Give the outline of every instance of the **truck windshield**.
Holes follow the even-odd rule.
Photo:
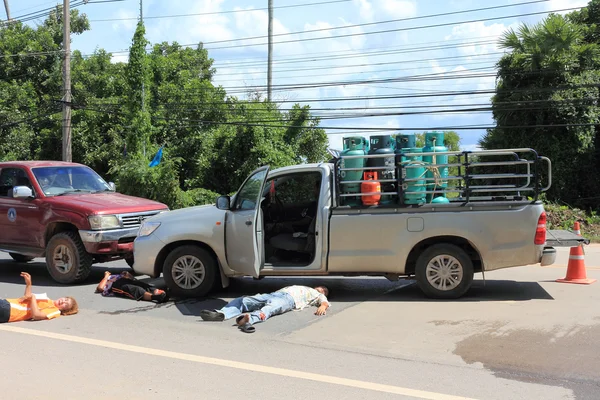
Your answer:
[[[111,191],[110,187],[98,174],[88,167],[78,166],[62,166],[60,167],[41,167],[33,168],[32,171],[36,179],[43,191],[45,195],[52,196],[80,192],[96,192]]]

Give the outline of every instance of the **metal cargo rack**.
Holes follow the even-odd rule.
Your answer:
[[[470,151],[460,151],[404,153],[373,155],[356,155],[350,156],[338,155],[334,158],[336,195],[337,205],[343,205],[343,199],[350,197],[359,197],[373,195],[390,196],[393,200],[391,205],[382,205],[370,207],[394,207],[414,206],[405,203],[404,194],[429,194],[433,196],[443,194],[451,204],[482,202],[536,202],[540,194],[550,188],[552,183],[551,162],[547,157],[539,156],[535,150],[528,148]],[[382,183],[382,191],[369,193],[350,193],[344,190],[344,185],[361,184],[368,180],[342,180],[342,171],[353,171],[366,171],[390,170],[390,166],[350,168],[342,168],[343,160],[380,158],[389,159],[394,157],[393,178],[369,180]],[[425,156],[448,156],[448,164],[427,164],[421,161],[402,161],[403,158]],[[423,168],[431,173],[432,177],[422,176],[411,179],[406,178],[406,171],[411,168]],[[421,181],[426,190],[409,190],[409,183]],[[439,170],[446,166],[449,172],[449,176],[442,176]],[[394,191],[383,191],[384,183],[394,187]],[[429,190],[428,184],[435,184],[433,190]],[[415,206],[426,205],[426,201]]]

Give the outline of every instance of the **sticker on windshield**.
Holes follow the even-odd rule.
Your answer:
[[[7,213],[8,220],[11,222],[15,222],[17,217],[17,213],[15,209],[10,207]]]

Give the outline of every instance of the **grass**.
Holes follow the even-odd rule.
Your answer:
[[[572,230],[574,222],[578,221],[580,224],[581,235],[595,243],[600,243],[600,215],[595,212],[589,212],[579,209],[553,203],[545,203],[544,205],[547,215],[547,229],[565,229]]]

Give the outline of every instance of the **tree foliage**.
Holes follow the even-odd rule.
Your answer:
[[[176,208],[212,202],[217,194],[234,192],[249,172],[267,163],[273,168],[295,163],[324,161],[326,157],[327,138],[308,108],[295,105],[290,111],[282,111],[274,104],[255,96],[247,100],[229,96],[222,87],[213,85],[213,61],[201,44],[193,48],[165,42],[149,46],[143,24],[139,23],[132,39],[128,62],[114,62],[111,54],[100,48],[87,58],[77,51],[72,53],[72,111],[73,160],[90,166],[107,179],[116,181],[119,191],[158,200]],[[61,159],[62,55],[62,10],[58,6],[45,22],[34,28],[16,22],[0,27],[0,160]],[[71,30],[74,35],[90,29],[87,17],[74,9],[71,13]],[[163,148],[163,159],[157,167],[149,167],[150,161],[159,148]]]
[[[492,99],[493,115],[498,127],[489,130],[480,143],[484,149],[505,148],[531,148],[552,159],[553,183],[547,198],[582,207],[592,208],[597,204],[596,196],[600,188],[600,180],[590,172],[600,167],[599,110],[597,103],[600,80],[600,48],[597,41],[598,12],[600,1],[593,0],[586,9],[566,16],[550,15],[539,24],[532,26],[522,25],[517,31],[509,30],[502,37],[499,45],[510,51],[499,60],[496,92]]]

